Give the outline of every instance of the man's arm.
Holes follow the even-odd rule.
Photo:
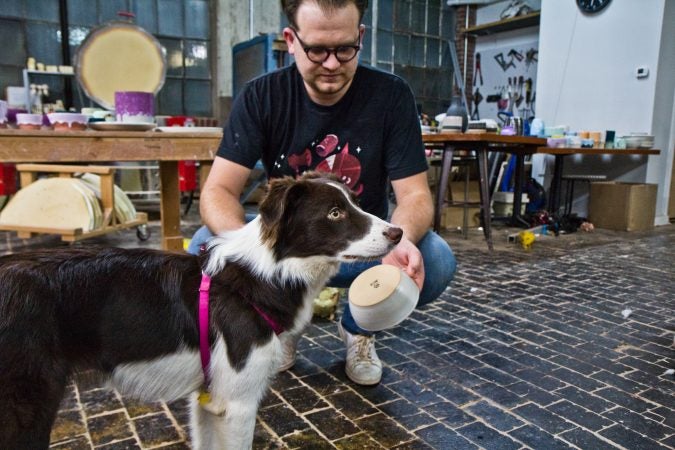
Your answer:
[[[392,181],[397,204],[392,214],[391,222],[404,230],[404,236],[413,243],[417,243],[424,235],[428,230],[432,223],[433,217],[433,202],[428,184],[426,171],[412,176],[397,180]]]
[[[245,224],[244,210],[239,200],[252,169],[250,169],[220,157],[216,157],[211,170],[200,193],[200,213],[203,221],[214,234],[239,228]]]
[[[413,279],[420,289],[422,289],[425,274],[422,256],[415,244],[423,237],[431,225],[433,214],[433,204],[427,180],[426,171],[412,176],[393,181],[392,184],[396,198],[397,205],[392,215],[391,222],[403,229],[404,233],[402,240],[390,253],[383,258],[383,263],[392,265],[402,268]]]

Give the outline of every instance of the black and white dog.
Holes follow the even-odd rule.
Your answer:
[[[143,249],[116,249],[62,248],[0,257],[0,449],[47,449],[50,431],[70,374],[81,369],[95,369],[103,373],[120,392],[147,400],[171,400],[190,395],[192,438],[196,449],[239,449],[251,447],[257,409],[281,360],[282,340],[299,334],[311,319],[312,301],[343,260],[380,258],[401,240],[402,230],[359,209],[351,193],[336,180],[313,173],[296,180],[285,178],[272,181],[260,208],[260,215],[246,226],[212,239],[204,256],[196,256]],[[200,335],[199,322],[207,324]]]

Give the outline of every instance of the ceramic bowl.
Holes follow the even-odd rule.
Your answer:
[[[400,323],[409,316],[416,306],[419,299],[419,289],[415,283],[405,272],[398,268],[390,265],[377,265],[363,272],[353,281],[349,289],[349,300],[351,313],[357,325],[367,331],[378,331],[390,328]]]
[[[84,130],[87,128],[88,116],[84,114],[74,113],[65,113],[51,113],[47,115],[50,122],[54,129],[63,131],[74,130]]]
[[[16,120],[17,126],[21,129],[40,129],[43,123],[43,114],[16,113]]]

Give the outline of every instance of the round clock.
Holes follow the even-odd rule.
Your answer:
[[[578,6],[583,12],[588,13],[596,13],[600,11],[606,7],[612,0],[576,0]]]

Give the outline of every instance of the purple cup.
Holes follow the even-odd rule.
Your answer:
[[[148,92],[126,91],[117,91],[115,94],[115,105],[116,121],[126,123],[154,123],[154,95]]]

